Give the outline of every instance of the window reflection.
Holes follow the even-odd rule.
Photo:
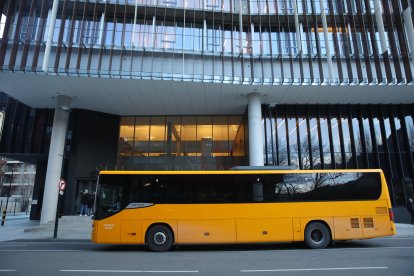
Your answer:
[[[327,118],[325,117],[321,117],[319,121],[321,131],[321,135],[320,139],[322,140],[322,147],[323,153],[324,165],[325,169],[332,168],[331,155],[331,151],[329,139],[329,134]]]
[[[414,128],[413,117],[409,116],[406,116],[405,119],[406,126],[407,128],[407,132],[409,143],[409,150],[412,152],[414,152]]]
[[[288,156],[286,128],[286,122],[285,118],[282,117],[277,119],[277,143],[278,147],[279,163],[278,165],[287,166],[288,164]]]
[[[313,168],[316,169],[320,169],[321,167],[320,153],[319,142],[318,128],[317,119],[315,118],[311,118],[309,123],[310,125],[310,140],[311,138],[310,144],[312,156],[312,160]]]
[[[121,119],[120,136],[120,138],[118,144],[118,151],[120,156],[129,156],[133,155],[134,149],[134,139],[135,127],[134,129],[135,123],[135,118],[131,117],[125,117]]]
[[[334,154],[334,158],[336,159],[332,162],[335,162],[335,168],[341,168],[342,166],[342,160],[340,139],[339,132],[339,123],[337,118],[331,118],[331,123],[332,139]]]
[[[304,118],[298,118],[298,128],[300,136],[300,141],[299,148],[301,155],[301,160],[302,168],[305,169],[310,169],[312,160],[311,161],[311,156],[309,152],[309,145],[308,141],[307,128],[306,119]]]
[[[288,126],[289,130],[288,137],[289,141],[290,159],[290,165],[299,168],[298,152],[297,133],[297,128],[296,119],[294,118],[289,118],[288,121]]]
[[[279,161],[278,165],[296,165],[299,150],[303,169],[309,169],[309,164],[313,164],[314,169],[322,168],[322,160],[324,169],[331,169],[334,161],[336,168],[381,168],[385,174],[394,204],[402,204],[407,196],[403,193],[411,190],[412,170],[411,161],[414,156],[414,123],[411,106],[403,107],[391,105],[353,106],[341,106],[337,109],[326,105],[300,105],[296,107],[289,105],[277,105],[269,112],[263,113],[266,119],[264,124],[268,146],[265,153],[269,159],[272,155],[271,139],[271,129],[274,122],[275,142],[275,157]],[[272,113],[276,114],[274,121],[270,121],[269,116]],[[301,114],[302,110],[308,110],[306,116]],[[354,148],[357,156],[352,156]],[[328,122],[328,110],[331,118]],[[336,160],[331,160],[333,155]],[[281,187],[287,191],[287,187]]]

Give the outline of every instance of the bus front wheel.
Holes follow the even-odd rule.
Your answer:
[[[161,225],[153,225],[148,231],[146,235],[146,243],[149,250],[157,252],[162,252],[167,251],[171,248],[173,241],[173,235],[171,231],[167,226]]]
[[[313,249],[322,249],[327,247],[331,241],[331,235],[329,230],[327,226],[324,224],[320,222],[312,222],[306,227],[305,234],[305,242],[307,246]]]

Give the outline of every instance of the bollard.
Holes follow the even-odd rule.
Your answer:
[[[1,226],[5,226],[4,225],[6,218],[6,209],[3,209],[2,216]]]

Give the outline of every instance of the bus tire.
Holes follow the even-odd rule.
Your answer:
[[[171,230],[167,226],[163,225],[154,225],[147,231],[146,238],[146,242],[147,246],[150,251],[159,252],[163,252],[167,251],[171,248],[173,241],[173,235]]]
[[[322,249],[327,247],[331,241],[331,235],[329,230],[327,226],[324,224],[320,222],[312,222],[306,227],[305,231],[305,235],[304,239],[307,246],[313,249]]]

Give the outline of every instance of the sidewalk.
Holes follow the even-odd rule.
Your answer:
[[[27,240],[90,240],[91,237],[92,221],[90,217],[69,216],[64,216],[59,219],[57,238],[53,239],[55,223],[51,223],[40,226],[40,221],[36,220],[30,220],[28,215],[24,213],[16,213],[16,215],[8,214],[4,226],[0,226],[0,241]]]
[[[91,232],[91,224],[92,222],[90,217],[69,216],[65,216],[59,219],[59,223],[57,239],[53,239],[54,228],[54,224],[50,224],[39,226],[40,221],[33,221],[29,219],[29,216],[24,213],[16,213],[16,215],[8,214],[4,226],[0,226],[0,241],[27,240],[90,240]],[[414,225],[396,223],[397,235],[389,238],[414,238]]]

